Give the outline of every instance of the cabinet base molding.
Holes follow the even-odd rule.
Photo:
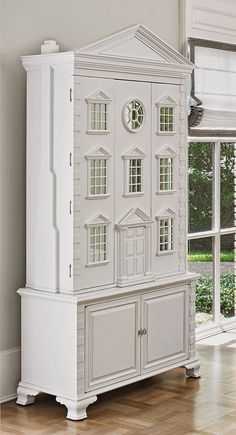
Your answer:
[[[186,375],[187,377],[196,378],[200,378],[201,376],[200,371],[199,373],[200,367],[200,362],[201,361],[197,360],[193,362],[184,366],[186,370]]]
[[[35,398],[40,392],[40,391],[26,387],[25,387],[20,384],[19,385],[17,391],[17,399],[16,403],[24,406],[32,404],[35,402]]]
[[[63,405],[65,405],[68,411],[67,416],[68,419],[75,420],[79,420],[86,419],[87,417],[87,413],[86,411],[88,406],[93,403],[97,401],[97,396],[93,396],[83,400],[77,401],[70,400],[62,397],[56,397],[56,401]]]

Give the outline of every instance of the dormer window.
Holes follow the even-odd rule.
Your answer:
[[[174,134],[175,132],[175,109],[176,103],[171,97],[167,96],[163,98],[156,104],[158,112],[158,125],[157,134],[163,135],[167,135]]]
[[[176,154],[170,147],[166,147],[163,149],[158,153],[156,153],[157,162],[158,166],[158,172],[157,170],[158,175],[157,186],[157,193],[172,193],[175,191],[174,188],[174,159],[176,155]]]
[[[147,156],[138,148],[133,148],[123,155],[125,169],[124,178],[124,196],[139,196],[144,194],[143,189],[143,159]]]
[[[162,211],[156,216],[158,228],[157,235],[158,233],[157,248],[157,255],[170,254],[174,252],[174,232],[175,212],[169,209]]]
[[[111,100],[103,91],[98,91],[86,99],[88,106],[88,125],[87,134],[105,134],[109,133],[109,118],[108,107]]]
[[[109,160],[112,156],[103,148],[101,147],[88,154],[87,153],[86,158],[88,162],[88,167],[87,190],[87,199],[100,199],[105,198],[109,196]]]
[[[87,242],[87,267],[103,265],[108,263],[108,226],[110,223],[110,221],[102,215],[100,214],[93,218],[88,222],[86,224],[87,229],[88,233]]]

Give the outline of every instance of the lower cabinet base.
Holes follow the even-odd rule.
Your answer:
[[[97,401],[97,394],[101,394],[99,390],[98,391],[94,391],[94,395],[86,394],[78,400],[73,400],[60,396],[56,396],[56,401],[61,404],[66,406],[67,410],[67,418],[71,420],[82,420],[87,418],[87,409],[89,405]],[[32,388],[24,385],[21,381],[17,390],[18,397],[16,403],[24,406],[32,404],[35,402],[35,398],[38,394],[46,392],[43,388]],[[186,376],[194,378],[200,378],[201,376],[199,372],[200,367],[200,363],[197,358],[181,367],[186,369]],[[138,377],[125,381],[124,385],[139,381]],[[115,385],[111,385],[104,390],[108,391],[117,388]],[[146,378],[158,375],[157,373],[150,373]],[[140,380],[144,378],[143,377],[142,376]],[[162,372],[166,370],[161,370]]]

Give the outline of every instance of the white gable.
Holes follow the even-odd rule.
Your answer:
[[[132,58],[139,60],[153,61],[164,64],[169,64],[191,66],[193,65],[178,52],[149,30],[142,25],[139,24],[107,37],[101,40],[76,51],[79,55],[91,55],[117,59],[121,58],[128,59]]]
[[[145,226],[146,225],[152,223],[152,221],[150,217],[144,212],[141,209],[137,208],[132,208],[119,222],[117,226],[120,227],[120,226],[133,225],[140,225],[140,224]]]
[[[111,223],[111,221],[107,218],[101,214],[99,213],[98,213],[94,215],[86,222],[85,226],[87,227],[103,225],[107,225]]]
[[[94,159],[98,158],[109,159],[111,156],[111,154],[106,150],[102,147],[97,147],[97,148],[87,153],[86,156],[87,159]]]
[[[103,91],[99,90],[97,91],[88,97],[86,99],[87,102],[94,102],[92,101],[96,102],[99,101],[110,102],[111,100]]]
[[[165,218],[171,218],[175,217],[176,213],[172,210],[169,208],[165,208],[161,209],[156,215],[156,218],[157,220]]]
[[[176,104],[176,102],[169,96],[165,96],[159,100],[156,104],[158,106],[175,106]]]
[[[157,158],[162,157],[174,157],[176,155],[175,151],[170,147],[166,146],[163,148],[155,154]]]
[[[146,157],[146,154],[137,147],[133,147],[128,150],[122,156],[123,159],[130,159],[134,158],[143,159]]]

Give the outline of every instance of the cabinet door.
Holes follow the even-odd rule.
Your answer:
[[[157,291],[154,293],[143,296],[142,304],[143,326],[146,330],[146,334],[142,336],[142,372],[150,371],[173,364],[187,358],[187,348],[188,326],[187,316],[188,310],[188,286],[183,286],[173,289],[168,289],[164,291]]]
[[[122,380],[128,378],[136,376],[140,373],[140,340],[138,337],[138,331],[140,327],[140,298],[136,297],[132,297],[123,299],[89,306],[86,309],[86,371],[85,375],[86,381],[86,391],[93,390]]]

